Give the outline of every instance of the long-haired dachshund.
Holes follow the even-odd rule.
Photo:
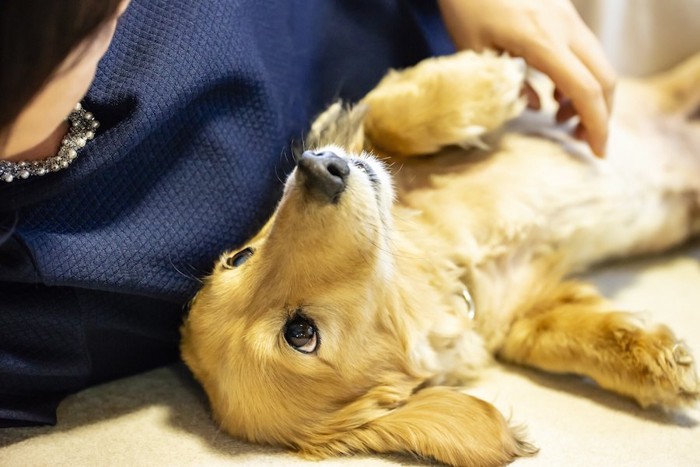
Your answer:
[[[665,250],[700,232],[700,123],[696,118],[700,94],[700,55],[671,72],[645,81],[622,80],[617,91],[607,160],[597,160],[546,112],[525,112],[520,92],[527,73],[521,61],[502,56],[466,52],[423,62],[413,68],[388,74],[357,106],[333,105],[315,121],[296,167],[287,180],[281,201],[267,225],[245,245],[223,255],[193,302],[183,329],[182,356],[208,395],[216,422],[228,433],[254,442],[286,446],[314,459],[359,452],[407,453],[453,465],[500,465],[536,450],[491,404],[460,391],[459,384],[475,377],[494,358],[552,372],[579,374],[646,407],[682,408],[698,401],[700,386],[689,349],[664,325],[653,325],[607,301],[592,287],[569,276],[603,260]]]

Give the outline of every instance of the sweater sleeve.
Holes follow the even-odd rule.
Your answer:
[[[455,47],[446,29],[436,0],[404,0],[424,36],[431,55],[447,55],[455,52]]]
[[[36,281],[37,273],[32,256],[21,240],[15,235],[18,223],[19,215],[19,211],[8,211],[4,212],[0,212],[0,281],[6,281],[12,283],[31,283]]]
[[[11,237],[14,232],[17,222],[17,214],[14,210],[10,212],[0,212],[0,245],[2,245]]]

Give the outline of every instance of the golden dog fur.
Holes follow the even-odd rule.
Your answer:
[[[551,112],[526,113],[519,94],[526,72],[521,62],[507,57],[466,52],[452,56],[428,60],[409,70],[391,73],[356,107],[331,106],[313,125],[306,146],[345,158],[349,172],[343,190],[331,203],[311,196],[299,167],[289,176],[279,206],[266,226],[246,246],[250,251],[225,253],[193,302],[183,330],[182,356],[208,394],[215,419],[230,434],[255,442],[285,446],[313,459],[359,452],[409,453],[453,465],[499,465],[536,451],[489,403],[465,394],[458,386],[474,377],[494,357],[552,372],[581,374],[642,405],[677,409],[697,402],[700,386],[689,351],[666,326],[651,326],[632,313],[617,309],[592,287],[566,277],[602,260],[658,251],[677,245],[700,231],[700,124],[689,117],[700,101],[700,55],[668,74],[644,81],[622,80],[617,92],[608,159],[599,162],[552,121]],[[292,321],[308,334],[298,340],[288,340]]]

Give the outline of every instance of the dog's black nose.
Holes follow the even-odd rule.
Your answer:
[[[345,188],[347,177],[350,172],[349,166],[346,160],[329,151],[321,152],[305,151],[298,160],[297,165],[298,169],[303,175],[304,185],[310,193],[321,201],[334,203],[338,201],[340,195]]]

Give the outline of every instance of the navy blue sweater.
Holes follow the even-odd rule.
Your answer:
[[[0,186],[0,425],[56,423],[55,408],[63,396],[91,384],[137,372],[177,359],[178,330],[186,304],[220,252],[239,245],[263,223],[279,198],[283,179],[292,167],[291,144],[300,139],[315,115],[336,98],[356,100],[369,90],[390,67],[405,67],[430,54],[446,52],[450,46],[440,25],[433,0],[134,0],[120,23],[112,45],[83,104],[103,125],[69,170]]]

